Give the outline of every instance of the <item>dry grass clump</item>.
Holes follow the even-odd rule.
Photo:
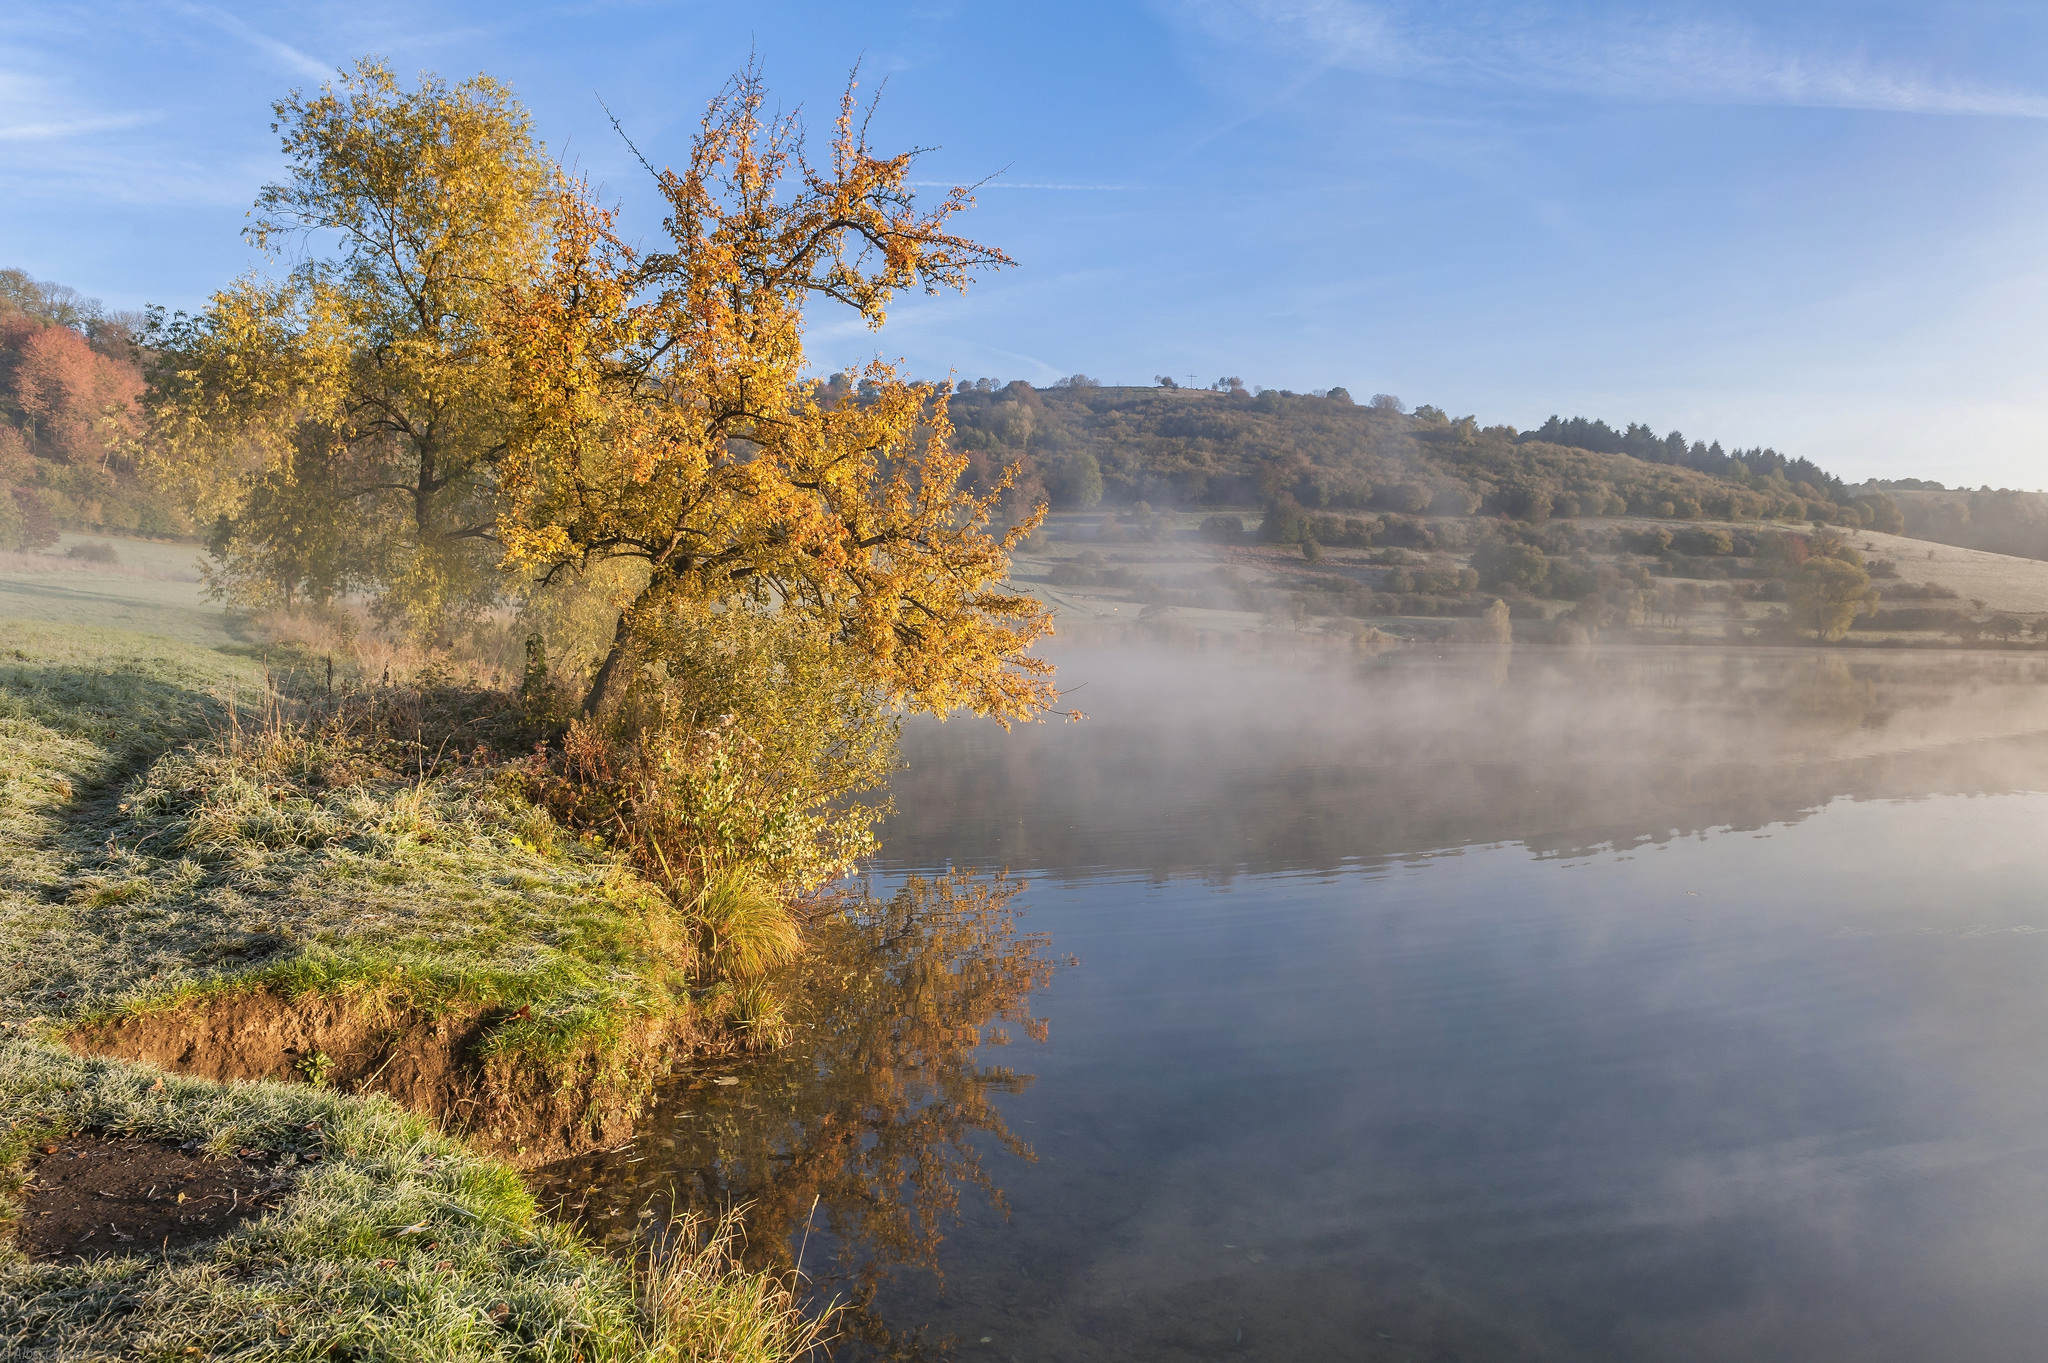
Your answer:
[[[829,1342],[833,1307],[811,1316],[804,1311],[796,1275],[742,1271],[742,1209],[734,1209],[715,1221],[694,1215],[673,1216],[634,1271],[636,1299],[640,1308],[640,1341],[650,1359],[713,1363],[761,1363],[807,1356]]]
[[[753,980],[793,960],[802,948],[801,931],[783,900],[745,868],[716,873],[704,885],[693,904],[693,918],[703,936],[706,955],[720,975],[737,980]]]

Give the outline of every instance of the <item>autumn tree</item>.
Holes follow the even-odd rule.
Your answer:
[[[273,107],[290,173],[260,193],[246,235],[278,260],[299,254],[284,279],[247,278],[215,296],[200,316],[162,324],[156,338],[166,351],[150,394],[158,470],[210,524],[220,583],[232,596],[287,604],[358,588],[373,592],[381,612],[421,638],[442,638],[502,596],[496,469],[508,450],[508,364],[494,324],[507,289],[546,258],[557,173],[509,89],[483,75],[453,86],[429,75],[408,91],[387,67],[367,58],[313,96],[295,91]]]
[[[127,320],[67,287],[35,280],[19,269],[0,270],[0,548],[37,548],[55,540],[58,522],[160,531],[174,528],[170,521],[139,502],[131,457],[142,384]]]
[[[1875,612],[1879,596],[1863,568],[1840,558],[1815,556],[1804,560],[1789,576],[1790,601],[1794,617],[1814,629],[1816,641],[1841,639],[1860,613]]]
[[[1050,622],[1036,601],[1006,588],[1007,551],[1039,523],[1042,507],[1000,536],[990,526],[1004,484],[979,496],[959,486],[967,459],[951,445],[946,383],[913,383],[879,360],[858,372],[856,387],[822,385],[806,376],[806,307],[841,303],[878,328],[899,291],[958,289],[1007,258],[950,230],[948,221],[972,201],[957,188],[929,208],[917,203],[908,181],[913,154],[875,154],[848,86],[824,165],[810,161],[797,117],[767,117],[759,71],[746,70],[710,103],[685,165],[654,176],[667,211],[660,249],[638,250],[617,234],[613,214],[575,185],[556,199],[557,248],[519,292],[508,334],[509,364],[523,419],[504,460],[500,531],[511,562],[550,578],[607,565],[631,570],[583,708],[595,716],[614,700],[629,671],[662,670],[659,642],[675,621],[745,610],[807,622],[879,702],[1027,719],[1054,704],[1049,666],[1026,653]]]

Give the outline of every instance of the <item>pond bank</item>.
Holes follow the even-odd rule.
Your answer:
[[[382,1358],[678,1358],[704,1356],[698,1327],[752,1342],[732,1357],[793,1357],[811,1331],[780,1278],[749,1273],[673,1234],[660,1263],[689,1265],[688,1284],[649,1279],[539,1215],[512,1167],[599,1148],[629,1127],[656,1080],[679,1057],[736,1050],[743,1020],[728,993],[691,987],[688,945],[665,900],[604,849],[566,835],[492,762],[422,753],[407,771],[388,753],[324,742],[276,725],[266,678],[247,656],[124,632],[10,622],[0,670],[0,733],[13,760],[0,778],[0,937],[7,985],[0,1000],[0,1341],[11,1358],[77,1352],[209,1353],[254,1347],[305,1358],[352,1346]],[[69,1263],[25,1255],[15,1227],[49,1145],[118,1136],[298,1170],[276,1209],[199,1244]],[[432,718],[469,737],[486,717],[459,710]]]

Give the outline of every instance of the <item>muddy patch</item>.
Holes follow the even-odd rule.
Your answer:
[[[209,1156],[187,1147],[139,1139],[81,1135],[39,1146],[16,1210],[16,1247],[33,1261],[79,1261],[110,1255],[171,1252],[220,1237],[241,1222],[276,1207],[291,1186],[293,1170],[253,1151],[248,1158]]]
[[[514,1058],[485,1058],[479,1053],[497,1015],[481,1011],[435,1015],[362,1004],[352,999],[253,992],[77,1028],[65,1038],[75,1050],[148,1063],[175,1072],[224,1081],[263,1079],[322,1083],[346,1092],[381,1092],[516,1166],[525,1167],[615,1144],[629,1137],[654,1085],[691,1040],[672,1025],[636,1024],[604,1054],[574,1058],[546,1068]]]

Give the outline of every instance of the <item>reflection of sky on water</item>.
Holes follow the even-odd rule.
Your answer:
[[[975,1136],[1010,1216],[969,1192],[937,1253],[945,1290],[923,1269],[892,1273],[875,1306],[893,1329],[953,1336],[968,1358],[1999,1359],[2033,1356],[2048,1328],[2048,837],[2048,716],[2033,659],[1679,654],[1515,657],[1506,674],[1408,654],[1361,669],[1098,655],[1073,660],[1089,724],[1004,737],[959,724],[915,730],[880,875],[937,863],[1009,865],[1032,877],[1024,925],[1083,961],[1031,997],[1051,1040],[979,1051],[1036,1078],[993,1095],[1007,1127],[1036,1151],[1028,1163]]]
[[[949,1303],[905,1295],[897,1309],[989,1335],[1006,1313],[1019,1357],[1073,1356],[1118,1332],[1134,1357],[1204,1356],[1238,1341],[1258,1357],[2003,1358],[2026,1357],[2048,1323],[2048,954],[2030,849],[2048,801],[2031,797],[1837,806],[1797,827],[1565,864],[1494,848],[1366,878],[1257,877],[1227,891],[1091,880],[1036,892],[1031,921],[1087,964],[1055,981],[1042,1005],[1053,1026],[1032,1090],[1004,1107],[1041,1156],[1003,1179],[1015,1212],[1008,1227],[972,1226],[949,1242]],[[1927,858],[1981,842],[1997,850],[1951,875]]]

